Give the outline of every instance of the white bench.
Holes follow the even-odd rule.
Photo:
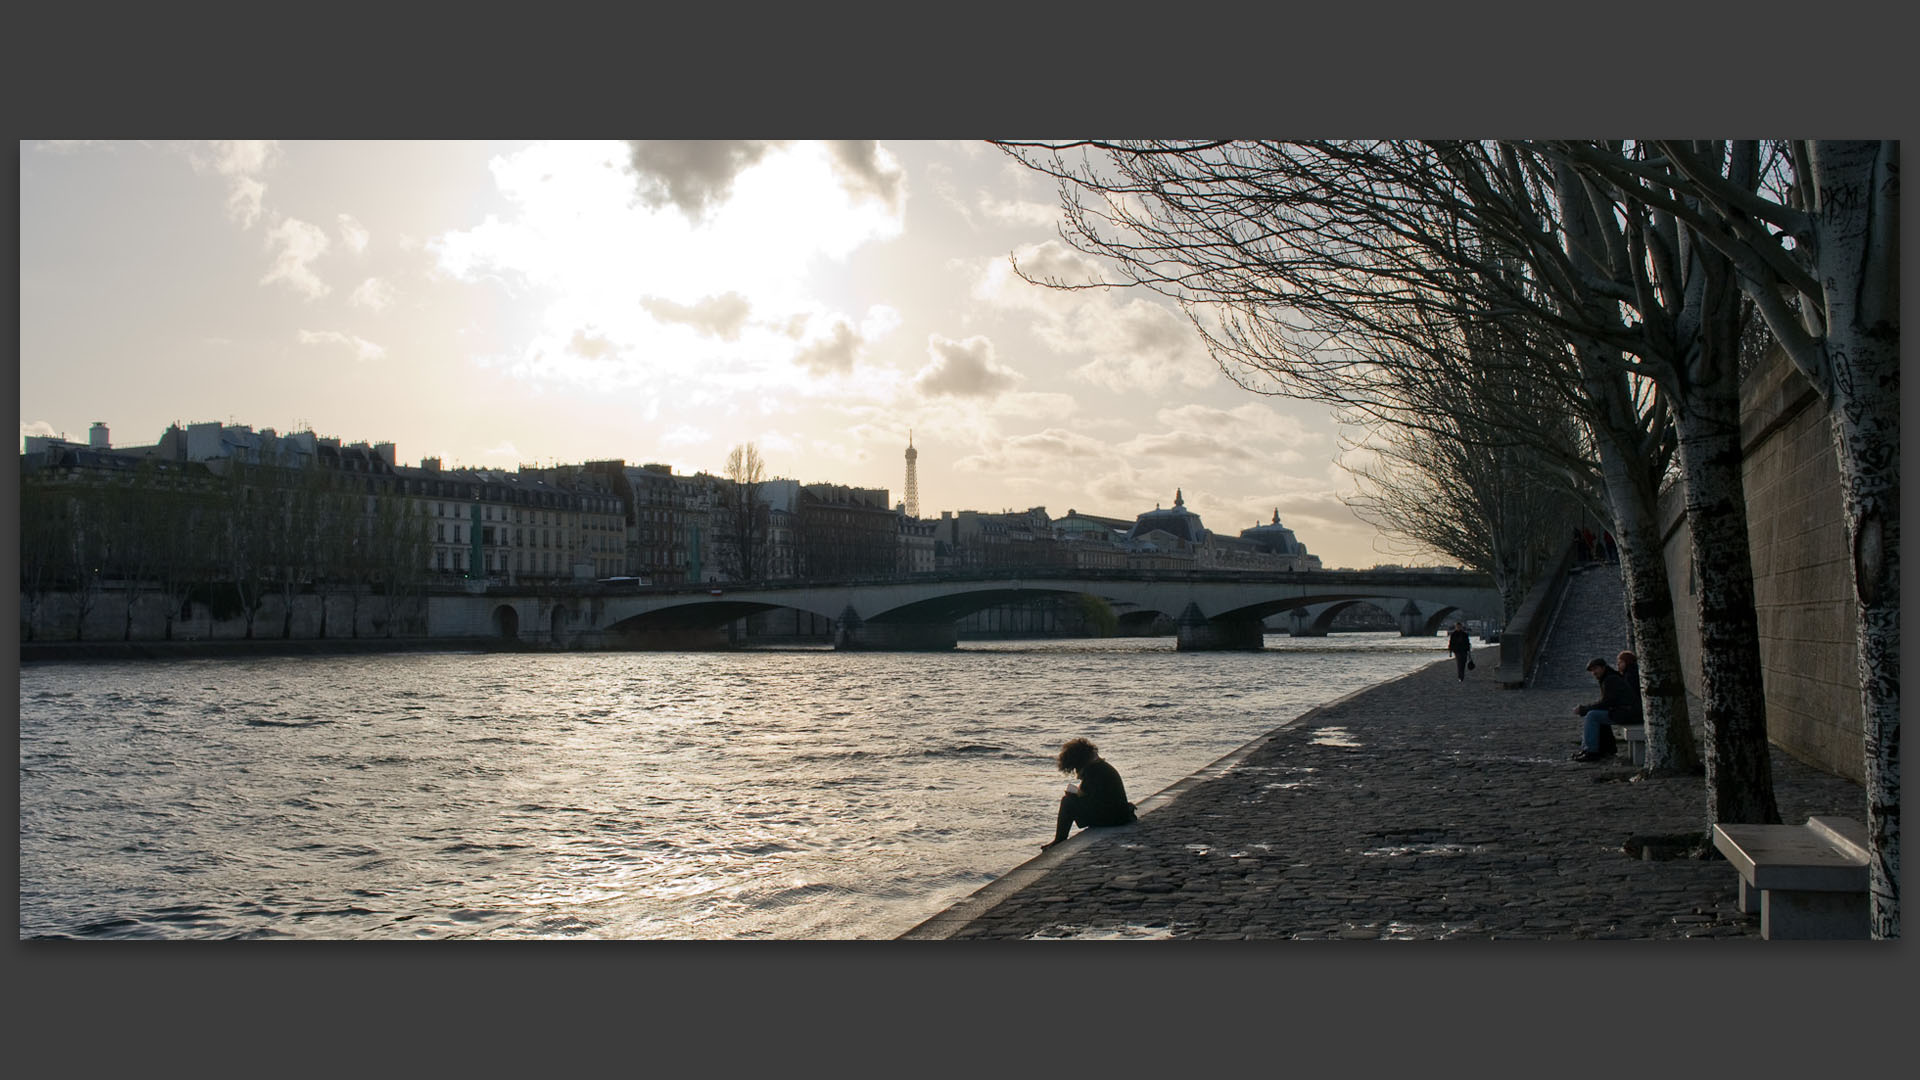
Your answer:
[[[1646,745],[1645,724],[1615,725],[1616,740],[1626,744],[1631,762],[1635,767],[1644,767],[1646,758]]]
[[[1854,820],[1813,815],[1804,826],[1735,824],[1713,825],[1713,844],[1740,873],[1739,899],[1742,911],[1760,914],[1762,939],[1864,939],[1869,937],[1868,850],[1865,827]]]

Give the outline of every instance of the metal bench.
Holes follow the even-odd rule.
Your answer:
[[[1740,873],[1739,902],[1743,911],[1760,915],[1762,939],[1865,939],[1869,937],[1868,848],[1865,826],[1846,818],[1812,816],[1804,826],[1733,824],[1712,826],[1713,844]]]

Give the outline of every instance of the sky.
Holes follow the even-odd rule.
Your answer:
[[[912,437],[921,513],[1045,509],[1130,519],[1182,495],[1210,530],[1230,535],[1278,516],[1328,568],[1446,561],[1379,535],[1344,506],[1354,481],[1340,465],[1343,433],[1324,407],[1251,393],[1226,380],[1176,307],[1140,290],[1061,292],[1021,281],[1009,262],[1079,280],[1099,271],[1059,239],[1055,184],[982,142],[47,142],[20,146],[20,432],[84,440],[93,421],[108,424],[114,446],[153,444],[169,424],[214,421],[395,445],[402,465],[437,456],[448,467],[511,468],[612,458],[720,474],[730,448],[752,441],[773,476],[905,492],[905,450]]]

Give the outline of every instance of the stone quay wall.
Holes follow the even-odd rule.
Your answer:
[[[1743,467],[1770,739],[1794,757],[1839,776],[1864,782],[1862,707],[1850,560],[1835,447],[1828,409],[1783,353],[1775,349],[1747,380],[1741,396]],[[1691,537],[1685,521],[1682,491],[1675,485],[1662,494],[1661,512],[1666,528],[1666,569],[1673,594],[1689,695],[1697,700],[1700,693],[1699,627],[1691,562]]]

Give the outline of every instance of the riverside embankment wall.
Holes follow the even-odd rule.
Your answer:
[[[113,582],[99,590],[81,620],[79,599],[72,593],[53,592],[42,596],[36,606],[23,594],[19,606],[21,644],[135,642],[222,642],[248,639],[247,621],[240,615],[217,619],[207,604],[195,602],[182,606],[153,589],[140,590],[132,598],[129,634],[129,595]],[[362,594],[357,606],[348,594],[295,594],[291,608],[291,639],[306,640],[327,639],[425,638],[429,635],[426,605],[417,598],[400,601],[389,611],[384,597]],[[278,593],[265,596],[252,624],[252,639],[281,639],[287,629],[288,606]],[[166,628],[169,613],[175,617],[170,637]]]
[[[1746,381],[1742,394],[1743,469],[1770,739],[1788,753],[1823,770],[1861,783],[1864,779],[1862,708],[1850,561],[1836,454],[1827,407],[1782,352],[1773,349]],[[1688,690],[1696,700],[1700,693],[1699,625],[1682,491],[1675,485],[1662,494],[1666,568],[1674,599]]]

